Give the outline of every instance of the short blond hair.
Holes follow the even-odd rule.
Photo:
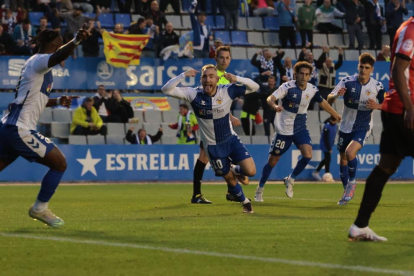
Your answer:
[[[208,65],[204,65],[201,70],[201,72],[202,74],[205,70],[210,69],[215,69],[213,70],[217,71],[217,69],[215,65],[211,64],[206,64]]]

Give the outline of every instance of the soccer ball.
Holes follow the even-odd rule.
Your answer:
[[[325,173],[322,178],[324,182],[332,182],[334,181],[333,177],[331,173]]]

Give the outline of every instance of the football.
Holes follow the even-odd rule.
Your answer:
[[[331,173],[325,173],[322,177],[323,181],[326,182],[332,182],[334,181],[333,177]]]

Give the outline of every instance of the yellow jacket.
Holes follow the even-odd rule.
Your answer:
[[[86,110],[84,107],[81,106],[76,109],[74,114],[73,117],[71,126],[70,133],[74,133],[73,132],[78,125],[82,126],[82,127],[86,128],[90,125],[89,124],[86,120],[87,119]],[[101,128],[103,124],[103,121],[94,107],[92,107],[91,114],[91,118],[93,123],[99,128]]]

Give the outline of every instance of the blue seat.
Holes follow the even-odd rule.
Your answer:
[[[192,1],[188,0],[182,0],[182,7],[183,11],[188,11],[190,7],[191,3],[190,2]]]
[[[225,23],[224,16],[215,16],[215,28],[218,29],[224,29],[225,27]]]
[[[99,15],[99,20],[101,24],[101,27],[106,28],[114,28],[115,23],[114,22],[113,14],[111,13],[103,13]]]
[[[31,25],[35,26],[39,26],[39,22],[41,17],[45,16],[43,12],[29,12],[29,19],[31,23]]]
[[[229,31],[216,31],[215,34],[215,39],[221,39],[224,45],[225,44],[230,44],[231,42],[230,40],[230,36]]]
[[[123,24],[124,27],[126,27],[130,26],[131,20],[130,14],[115,14],[115,22],[116,24],[120,23]]]
[[[264,25],[265,29],[267,29],[271,31],[278,31],[279,29],[279,25],[278,18],[276,17],[265,17],[264,20]]]
[[[232,31],[231,34],[231,40],[233,45],[237,45],[248,46],[250,45],[247,40],[247,36],[246,32],[242,31]]]
[[[83,13],[84,16],[91,18],[95,18],[96,14],[94,13]]]
[[[215,24],[213,16],[207,16],[205,22],[204,21],[205,25],[210,26],[211,29],[215,29]]]

